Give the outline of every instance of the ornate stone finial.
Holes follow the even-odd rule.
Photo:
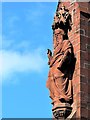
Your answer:
[[[69,10],[65,8],[66,7],[62,4],[61,8],[57,11],[56,12],[54,17],[54,21],[52,27],[53,30],[58,29],[58,28],[63,29],[65,34],[64,39],[68,39],[68,34],[67,36],[68,33],[68,29],[70,32],[72,24],[71,17],[70,13],[69,15]]]

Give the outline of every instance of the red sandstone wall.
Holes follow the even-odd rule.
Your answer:
[[[67,7],[65,8],[69,9],[70,13],[72,16],[72,21],[73,23],[71,32],[69,32],[69,39],[73,45],[74,49],[74,53],[76,58],[76,62],[75,69],[73,77],[73,90],[74,102],[73,106],[74,110],[73,111],[74,113],[76,109],[76,113],[74,115],[75,118],[79,118],[90,119],[90,22],[88,22],[88,17],[90,14],[90,3],[85,2],[83,3],[73,3],[65,2],[63,4]],[[61,2],[61,4],[58,6],[59,8],[62,4]]]
[[[81,80],[80,78],[81,88],[80,86],[81,90],[80,88],[81,94],[81,116],[82,118],[86,118],[90,119],[90,23],[88,18],[90,18],[90,3],[81,3],[80,6],[81,10],[80,19],[80,30],[81,28],[80,41],[81,45],[80,48],[81,52],[80,53],[80,62],[81,60],[80,69],[80,76]]]

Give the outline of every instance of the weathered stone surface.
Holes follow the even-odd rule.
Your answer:
[[[58,28],[62,30],[61,34],[64,34],[63,31],[66,32],[65,37],[59,36],[56,37],[61,40],[61,39],[70,41],[72,43],[73,47],[74,54],[76,58],[75,70],[70,69],[70,71],[74,71],[73,77],[71,77],[73,93],[72,97],[73,101],[72,104],[70,103],[71,108],[72,106],[72,111],[70,115],[67,118],[67,120],[69,119],[69,118],[73,120],[74,119],[81,119],[79,120],[86,119],[90,120],[90,73],[89,75],[90,71],[89,63],[90,59],[90,52],[89,48],[90,44],[90,2],[71,2],[73,3],[68,2],[70,0],[65,0],[66,2],[64,2],[58,3],[57,11],[55,12],[58,12],[62,6],[65,6],[63,10],[67,8],[70,11],[68,11],[72,19],[71,19],[69,24],[72,28],[72,29],[69,33],[68,31],[69,29],[65,31],[61,28],[67,28],[65,27],[60,27],[60,28],[54,25],[53,30],[58,29]],[[54,45],[54,48],[55,49],[57,45],[56,43],[57,43],[55,39],[55,34],[54,35],[53,41]],[[52,59],[55,51],[53,50],[52,55]],[[63,102],[59,100],[58,105]],[[70,66],[74,66],[74,62],[72,62],[72,65]],[[56,78],[53,83],[56,84]],[[61,68],[63,68],[63,63],[62,66]],[[65,20],[61,20],[63,21],[65,22]],[[56,74],[55,70],[54,72],[54,73]],[[66,23],[64,23],[65,26]],[[71,61],[74,61],[72,60],[71,58]],[[64,100],[63,104],[65,102]],[[58,112],[57,112],[58,114],[60,113]],[[52,32],[54,33],[56,32]],[[54,23],[55,25],[55,22]],[[50,68],[51,70],[51,67]],[[52,80],[53,82],[53,79]]]
[[[46,85],[47,87],[50,91],[50,98],[52,99],[53,109],[52,109],[54,117],[57,118],[61,117],[60,118],[60,120],[63,116],[65,118],[71,113],[71,109],[70,105],[72,104],[73,100],[72,82],[72,78],[75,65],[75,60],[73,51],[73,47],[70,41],[69,40],[68,35],[68,31],[71,30],[72,21],[71,20],[71,16],[68,9],[64,8],[66,7],[62,5],[62,7],[56,11],[56,13],[54,17],[54,21],[52,26],[53,32],[53,53],[49,48],[47,54],[49,59],[48,64],[50,68],[48,76],[47,84]],[[67,102],[68,106],[66,104]]]

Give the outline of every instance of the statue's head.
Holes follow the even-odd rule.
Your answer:
[[[55,29],[54,32],[54,49],[63,42],[63,38],[64,32],[62,29],[58,28],[59,29]]]
[[[54,34],[57,35],[64,35],[64,31],[62,29],[58,28],[59,29],[55,29]]]

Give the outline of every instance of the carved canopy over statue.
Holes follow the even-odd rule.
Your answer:
[[[66,6],[62,6],[56,13],[54,17],[54,21],[52,26],[53,32],[53,54],[49,48],[47,54],[49,59],[48,64],[50,68],[48,76],[47,84],[46,85],[47,87],[50,91],[50,98],[52,99],[52,103],[54,107],[54,108],[60,104],[63,103],[67,103],[71,104],[73,99],[72,92],[72,79],[73,64],[73,59],[74,55],[73,52],[73,47],[71,43],[68,38],[68,30],[71,30],[71,26],[72,24],[71,19],[71,15],[70,15],[68,10],[64,7]]]
[[[68,39],[68,29],[70,32],[72,24],[71,15],[69,14],[69,10],[65,8],[66,7],[62,5],[62,6],[56,13],[54,17],[54,21],[52,27],[53,31],[54,30],[58,28],[62,29],[64,32],[63,38],[64,37],[63,39]]]

